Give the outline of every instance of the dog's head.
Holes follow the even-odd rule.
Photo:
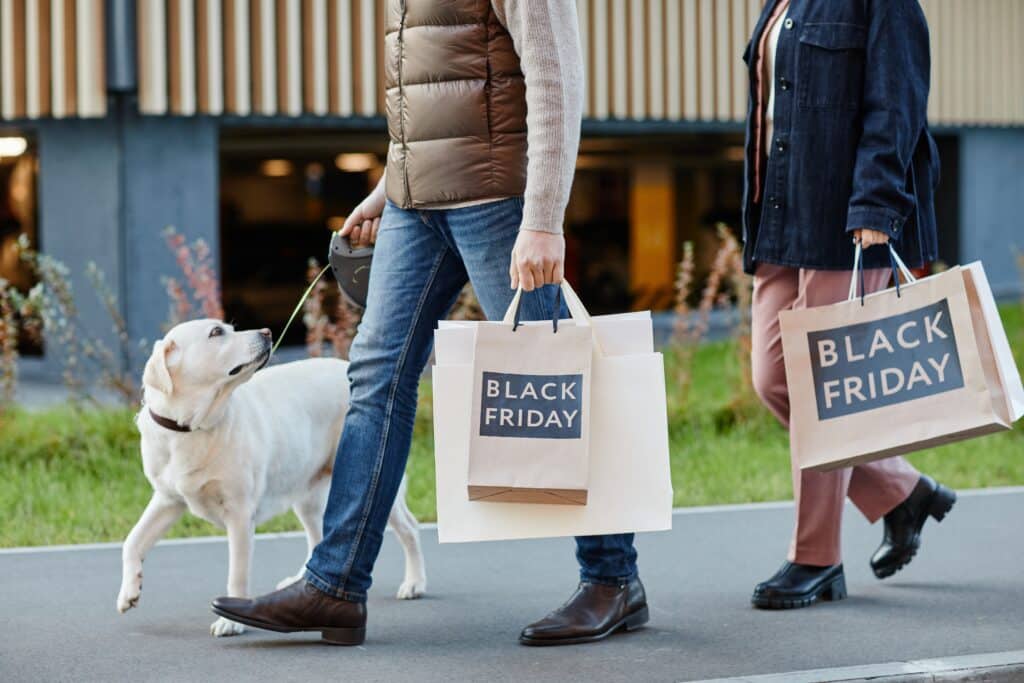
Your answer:
[[[143,374],[143,384],[149,404],[156,397],[161,404],[174,406],[178,415],[171,416],[180,421],[185,417],[191,425],[200,422],[237,387],[249,379],[268,362],[272,346],[270,330],[237,331],[230,325],[218,320],[203,319],[182,323],[174,327],[160,340],[156,342]]]

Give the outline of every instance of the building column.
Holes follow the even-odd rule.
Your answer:
[[[123,116],[122,140],[123,158],[123,202],[122,229],[124,237],[124,305],[129,331],[133,339],[153,340],[160,336],[169,311],[169,300],[162,280],[169,275],[181,279],[181,273],[161,234],[166,226],[174,226],[190,243],[200,237],[208,243],[219,272],[218,199],[219,195],[218,126],[214,120],[207,118],[140,117],[134,113]]]
[[[107,282],[119,297],[123,312],[122,284],[124,275],[121,256],[122,230],[120,215],[121,194],[119,184],[121,157],[116,124],[107,118],[95,120],[48,120],[34,125],[39,155],[38,189],[38,249],[68,266],[82,331],[91,339],[99,340],[112,350],[118,348],[110,317],[96,294],[86,274],[87,265],[92,261],[103,271]],[[56,346],[53,335],[49,335],[41,365],[33,364],[43,378],[58,379],[62,368],[61,349]]]
[[[1021,226],[1021,208],[1024,195],[1024,128],[974,128],[960,132],[959,168],[960,194],[960,263],[982,260],[994,293],[998,297],[1016,296],[1024,291],[1024,276],[1016,260],[1024,251],[1024,231]]]
[[[110,317],[85,274],[90,261],[103,270],[107,282],[115,294],[133,343],[159,339],[170,308],[163,279],[182,275],[162,235],[163,228],[171,224],[190,241],[206,239],[219,270],[218,204],[218,131],[216,122],[206,118],[145,118],[126,110],[126,106],[103,119],[46,121],[37,124],[40,170],[38,176],[39,238],[41,250],[64,263],[69,269],[83,332],[116,351],[119,347]],[[60,350],[48,344],[40,374],[56,379],[61,374]]]

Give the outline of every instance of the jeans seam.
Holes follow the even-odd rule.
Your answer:
[[[638,576],[637,572],[627,575],[615,577],[607,577],[587,576],[584,571],[581,581],[603,585],[621,585],[630,582]]]
[[[405,366],[415,329],[418,325],[428,294],[432,289],[442,263],[448,251],[448,246],[443,246],[437,257],[421,294],[412,318],[409,335],[406,337],[389,390],[382,427],[382,433],[366,504],[348,557],[341,572],[341,583],[336,589],[340,592],[344,592],[361,546],[367,522],[376,496],[389,436],[389,431],[398,385]]]

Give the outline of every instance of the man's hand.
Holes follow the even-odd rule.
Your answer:
[[[341,236],[348,236],[351,247],[356,248],[373,245],[376,240],[381,218],[385,205],[386,198],[384,186],[384,176],[371,193],[356,207],[346,219],[340,232]]]
[[[890,238],[886,233],[866,228],[854,230],[854,242],[861,244],[862,248],[866,249],[876,245],[887,244]]]
[[[523,229],[519,233],[512,253],[509,271],[512,289],[521,287],[528,292],[547,284],[561,284],[564,275],[565,241],[562,234]]]

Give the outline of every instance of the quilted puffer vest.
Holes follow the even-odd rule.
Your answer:
[[[402,208],[421,208],[439,204],[523,195],[525,188],[527,160],[525,82],[511,37],[495,16],[490,0],[388,0],[385,49],[386,113],[391,143],[387,163],[386,186],[388,199]]]

